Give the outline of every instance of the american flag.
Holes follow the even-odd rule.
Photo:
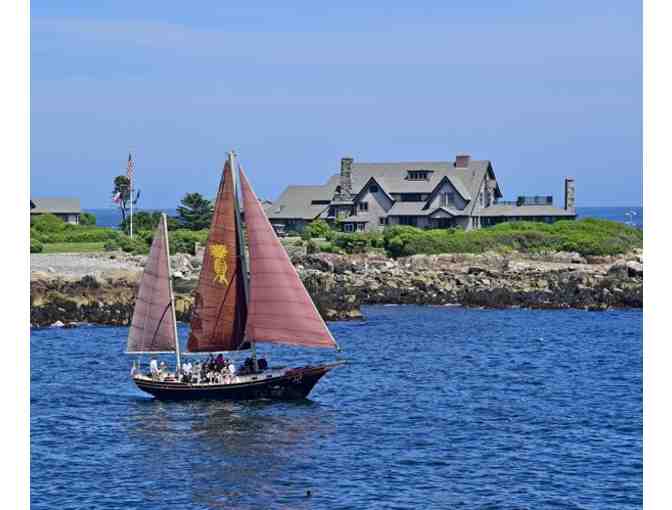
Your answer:
[[[134,164],[132,158],[131,153],[129,152],[127,168],[127,176],[129,180],[133,179],[134,168]]]

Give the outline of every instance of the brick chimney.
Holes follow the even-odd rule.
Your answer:
[[[566,177],[565,180],[565,210],[575,212],[576,208],[576,202],[575,181],[573,177]]]
[[[352,199],[352,167],[354,160],[352,157],[345,157],[341,159],[340,178],[339,185],[340,183],[340,194],[338,194],[338,199],[345,201]]]
[[[470,155],[468,154],[458,154],[456,157],[455,163],[455,167],[460,168],[466,168],[469,166],[470,160]]]

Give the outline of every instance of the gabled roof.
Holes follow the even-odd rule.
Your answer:
[[[395,202],[386,215],[391,216],[427,216],[430,212],[424,209],[425,202]]]
[[[432,217],[438,212],[444,212],[452,216],[464,216],[466,215],[464,211],[449,207],[442,206],[429,211],[427,216]]]
[[[482,178],[490,164],[489,161],[470,160],[468,168],[456,168],[453,161],[441,162],[404,162],[382,163],[352,163],[352,187],[353,193],[358,193],[372,176],[387,193],[432,193],[443,178],[447,177],[461,196],[468,200],[475,195],[471,190],[478,190]],[[415,170],[428,170],[430,174],[428,180],[407,180],[407,172]],[[475,179],[479,182],[474,185]]]
[[[41,198],[30,197],[30,213],[35,214],[44,214],[48,213],[55,214],[81,214],[80,198],[55,198],[51,197]]]
[[[394,202],[394,200],[384,188],[376,179],[375,177],[370,177],[366,182],[361,188],[357,194],[353,198],[353,203],[359,200],[368,188],[371,183],[375,183],[379,188],[387,197],[390,201]]]

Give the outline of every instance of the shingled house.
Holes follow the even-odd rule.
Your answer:
[[[316,219],[323,219],[347,232],[358,231],[371,231],[389,225],[410,225],[422,228],[445,228],[460,227],[466,229],[479,228],[506,221],[523,220],[553,222],[559,219],[572,219],[576,217],[574,179],[565,179],[565,208],[554,207],[551,196],[521,196],[515,201],[502,201],[502,192],[490,160],[472,160],[469,155],[458,155],[454,161],[438,162],[376,163],[355,163],[352,158],[342,158],[340,174],[334,175],[323,186],[289,186],[267,211],[270,221],[279,231],[301,231],[305,225]]]
[[[60,218],[67,223],[75,224],[79,224],[81,212],[80,201],[78,198],[30,198],[30,213],[31,217],[36,215],[45,214],[53,214]]]

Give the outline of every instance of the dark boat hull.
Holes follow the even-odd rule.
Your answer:
[[[256,380],[234,384],[193,384],[154,380],[146,378],[134,377],[133,379],[138,388],[160,400],[247,400],[260,399],[297,400],[306,398],[317,382],[329,371],[342,363],[311,367],[303,367],[294,369],[284,375],[276,377],[269,377],[263,373],[258,374]]]

